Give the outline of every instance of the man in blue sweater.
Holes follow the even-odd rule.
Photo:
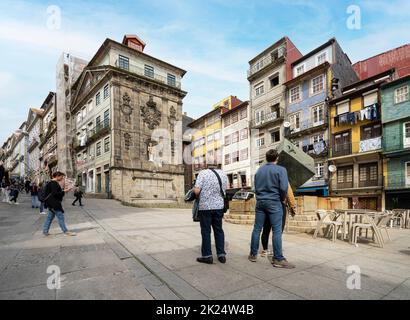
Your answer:
[[[249,261],[256,262],[259,246],[260,236],[265,220],[265,216],[269,217],[272,227],[272,245],[274,252],[274,256],[272,262],[272,266],[280,268],[294,268],[295,266],[289,263],[282,254],[282,219],[283,215],[282,204],[286,199],[288,190],[288,177],[286,169],[284,167],[277,165],[278,159],[278,151],[271,149],[266,154],[266,159],[267,163],[258,169],[255,176],[256,208],[254,228],[252,234]]]

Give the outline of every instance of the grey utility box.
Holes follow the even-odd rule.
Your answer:
[[[293,144],[288,140],[284,139],[277,148],[279,155],[279,160],[278,164],[285,167],[287,169],[289,182],[294,191],[298,187],[302,185],[311,178],[315,175],[314,159],[298,147]]]

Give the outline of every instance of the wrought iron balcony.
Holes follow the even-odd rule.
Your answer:
[[[269,54],[252,65],[248,72],[247,71],[248,78],[252,76],[265,68],[270,65],[282,62],[284,59],[286,51],[285,47],[281,47],[276,50],[273,51]]]
[[[349,182],[338,182],[337,179],[337,174],[335,174],[333,178],[332,187],[333,190],[351,189],[370,188],[382,188],[384,184],[384,178],[382,175],[378,175],[374,178],[376,179],[370,179],[367,175],[366,180],[362,181],[360,179],[360,175],[358,176],[352,176],[353,180]]]
[[[406,177],[404,169],[402,173],[389,173],[387,174],[386,185],[386,189],[401,189],[410,188],[410,177]]]
[[[83,146],[82,144],[81,146],[81,139],[75,138],[73,144],[73,148],[77,151],[88,146],[91,143],[97,140],[106,134],[109,133],[110,129],[110,119],[105,119],[104,121],[94,127],[90,129],[87,129],[86,135],[86,139]]]
[[[330,149],[330,158],[334,157],[338,157],[350,155],[358,155],[369,152],[373,151],[378,152],[376,151],[381,151],[382,147],[382,137],[373,138],[352,143],[352,142],[345,143],[339,144],[334,144]],[[357,150],[357,152],[353,152],[353,150]]]
[[[327,116],[325,116],[321,119],[312,119],[312,118],[299,121],[293,124],[289,128],[285,128],[285,137],[291,138],[299,135],[303,135],[318,130],[324,129],[327,125],[328,123]]]
[[[284,120],[284,117],[285,113],[284,108],[278,108],[277,110],[268,112],[269,113],[264,114],[264,116],[259,119],[255,119],[251,121],[251,127],[254,129],[261,128],[274,123],[279,122]]]
[[[150,71],[144,70],[144,69],[132,64],[122,65],[119,64],[117,59],[114,66],[116,67],[138,75],[146,77],[146,78],[155,80],[167,85],[181,89],[181,82],[168,79],[168,78],[157,74],[157,73]]]

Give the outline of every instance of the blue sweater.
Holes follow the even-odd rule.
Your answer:
[[[271,163],[267,163],[258,169],[255,175],[255,182],[256,200],[264,200],[283,201],[287,198],[288,184],[288,177],[286,169],[284,167]]]

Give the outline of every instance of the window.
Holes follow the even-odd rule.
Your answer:
[[[120,69],[121,68],[127,70],[129,70],[129,58],[121,55],[119,55],[118,65]]]
[[[207,136],[207,142],[210,142],[214,140],[214,136],[215,135],[211,134]]]
[[[175,88],[176,84],[176,79],[175,75],[171,74],[168,73],[167,76],[167,84],[171,86],[174,86]]]
[[[323,124],[324,122],[324,104],[313,107],[312,108],[312,124],[313,126],[317,126]]]
[[[337,173],[337,179],[338,187],[341,188],[352,188],[353,186],[353,168],[352,166],[348,166],[346,167],[342,167],[338,168]]]
[[[342,115],[340,114],[348,113],[350,109],[349,106],[349,101],[344,101],[346,102],[343,102],[339,104],[337,104],[337,115]]]
[[[101,156],[101,141],[99,141],[98,143],[97,141],[96,148],[96,154],[97,158],[99,156]]]
[[[154,67],[153,67],[149,65],[144,65],[144,75],[148,77],[154,78]]]
[[[395,92],[395,103],[397,104],[402,102],[410,100],[409,99],[409,86],[407,85],[396,89]]]
[[[88,112],[90,113],[93,109],[93,102],[91,99],[88,103]]]
[[[108,98],[109,96],[109,86],[108,83],[105,87],[104,85],[103,94],[104,99]]]
[[[110,137],[106,137],[104,140],[104,152],[106,153],[110,151]]]
[[[257,147],[261,147],[265,145],[265,141],[264,137],[260,137],[262,138],[257,138],[256,141],[256,145]]]
[[[109,111],[108,109],[104,111],[104,126],[109,126]]]
[[[101,124],[101,118],[99,115],[96,119],[96,126],[97,130],[100,128]]]
[[[361,128],[361,139],[362,141],[365,140],[376,138],[381,136],[381,125],[379,124],[375,124],[377,125],[373,125],[363,126]]]
[[[226,154],[225,157],[225,162],[224,160],[225,165],[231,164],[230,163],[230,154]]]
[[[237,131],[233,133],[232,136],[232,143],[235,143],[239,141],[239,132]]]
[[[289,120],[290,124],[291,124],[290,129],[294,131],[299,131],[300,129],[300,112],[294,114],[289,116]]]
[[[255,119],[257,124],[263,122],[265,117],[265,113],[264,110],[260,110],[255,112]]]
[[[224,127],[228,127],[230,124],[230,118],[228,115],[226,118],[225,116],[224,123]]]
[[[215,141],[219,141],[220,140],[221,132],[220,131],[216,131],[214,134],[214,139]]]
[[[350,131],[346,132],[340,133],[339,134],[335,134],[333,138],[334,139],[333,148],[333,152],[332,156],[343,156],[351,154],[351,140]]]
[[[82,119],[82,114],[80,111],[77,115],[77,124],[81,123]]]
[[[272,77],[270,77],[269,81],[270,79],[270,84],[271,88],[273,88],[277,86],[278,84],[279,86],[279,74],[277,74],[273,75]]]
[[[405,148],[406,148],[410,147],[410,122],[406,122],[405,124],[404,122],[403,133],[404,139],[403,144]]]
[[[240,113],[240,118],[241,120],[247,118],[247,108],[245,108],[241,110]]]
[[[376,163],[370,163],[366,164],[363,164],[359,165],[359,187],[374,186],[378,184],[378,164]]]
[[[84,107],[82,109],[82,119],[85,119],[87,114],[87,109],[88,108]]]
[[[242,149],[240,153],[240,161],[243,161],[248,159],[248,148],[244,149]]]
[[[311,137],[311,143],[313,144],[324,140],[324,134],[322,133],[323,134],[318,134]]]
[[[320,54],[317,57],[317,65],[323,64],[326,60],[327,56],[326,52],[324,52]]]
[[[305,65],[303,64],[299,66],[296,68],[296,76],[298,76],[304,73],[305,71]]]
[[[325,76],[321,75],[320,76],[313,78],[311,82],[311,92],[312,94],[316,94],[322,92],[324,88],[324,77]]]
[[[245,129],[242,129],[240,132],[240,140],[244,140],[248,138],[248,131],[245,127]]]
[[[236,151],[232,153],[232,163],[240,162],[239,161],[239,151]]]
[[[238,120],[238,112],[234,112],[231,116],[231,122],[232,124],[237,122]]]
[[[367,93],[363,94],[363,106],[366,107],[376,104],[378,101],[378,95],[377,91],[375,92]]]
[[[262,95],[264,92],[264,85],[259,85],[261,86],[255,87],[255,95],[258,96]]]
[[[300,86],[296,86],[296,87],[290,89],[290,103],[294,103],[300,100]]]
[[[214,150],[211,150],[207,152],[207,163],[212,164],[214,164]]]
[[[270,132],[271,138],[271,142],[274,143],[279,142],[280,140],[280,130],[278,129]]]
[[[405,169],[406,171],[405,170],[406,182],[406,186],[409,186],[410,184],[410,162],[406,162],[408,163],[405,163]]]
[[[99,91],[96,95],[96,105],[98,106],[99,105],[101,101],[101,96]]]
[[[324,171],[324,163],[320,162],[321,163],[316,163],[315,166],[315,177],[318,178],[319,178],[323,177]]]
[[[224,145],[226,146],[230,145],[231,141],[231,139],[230,135],[226,135],[228,136],[225,136],[224,141]]]

